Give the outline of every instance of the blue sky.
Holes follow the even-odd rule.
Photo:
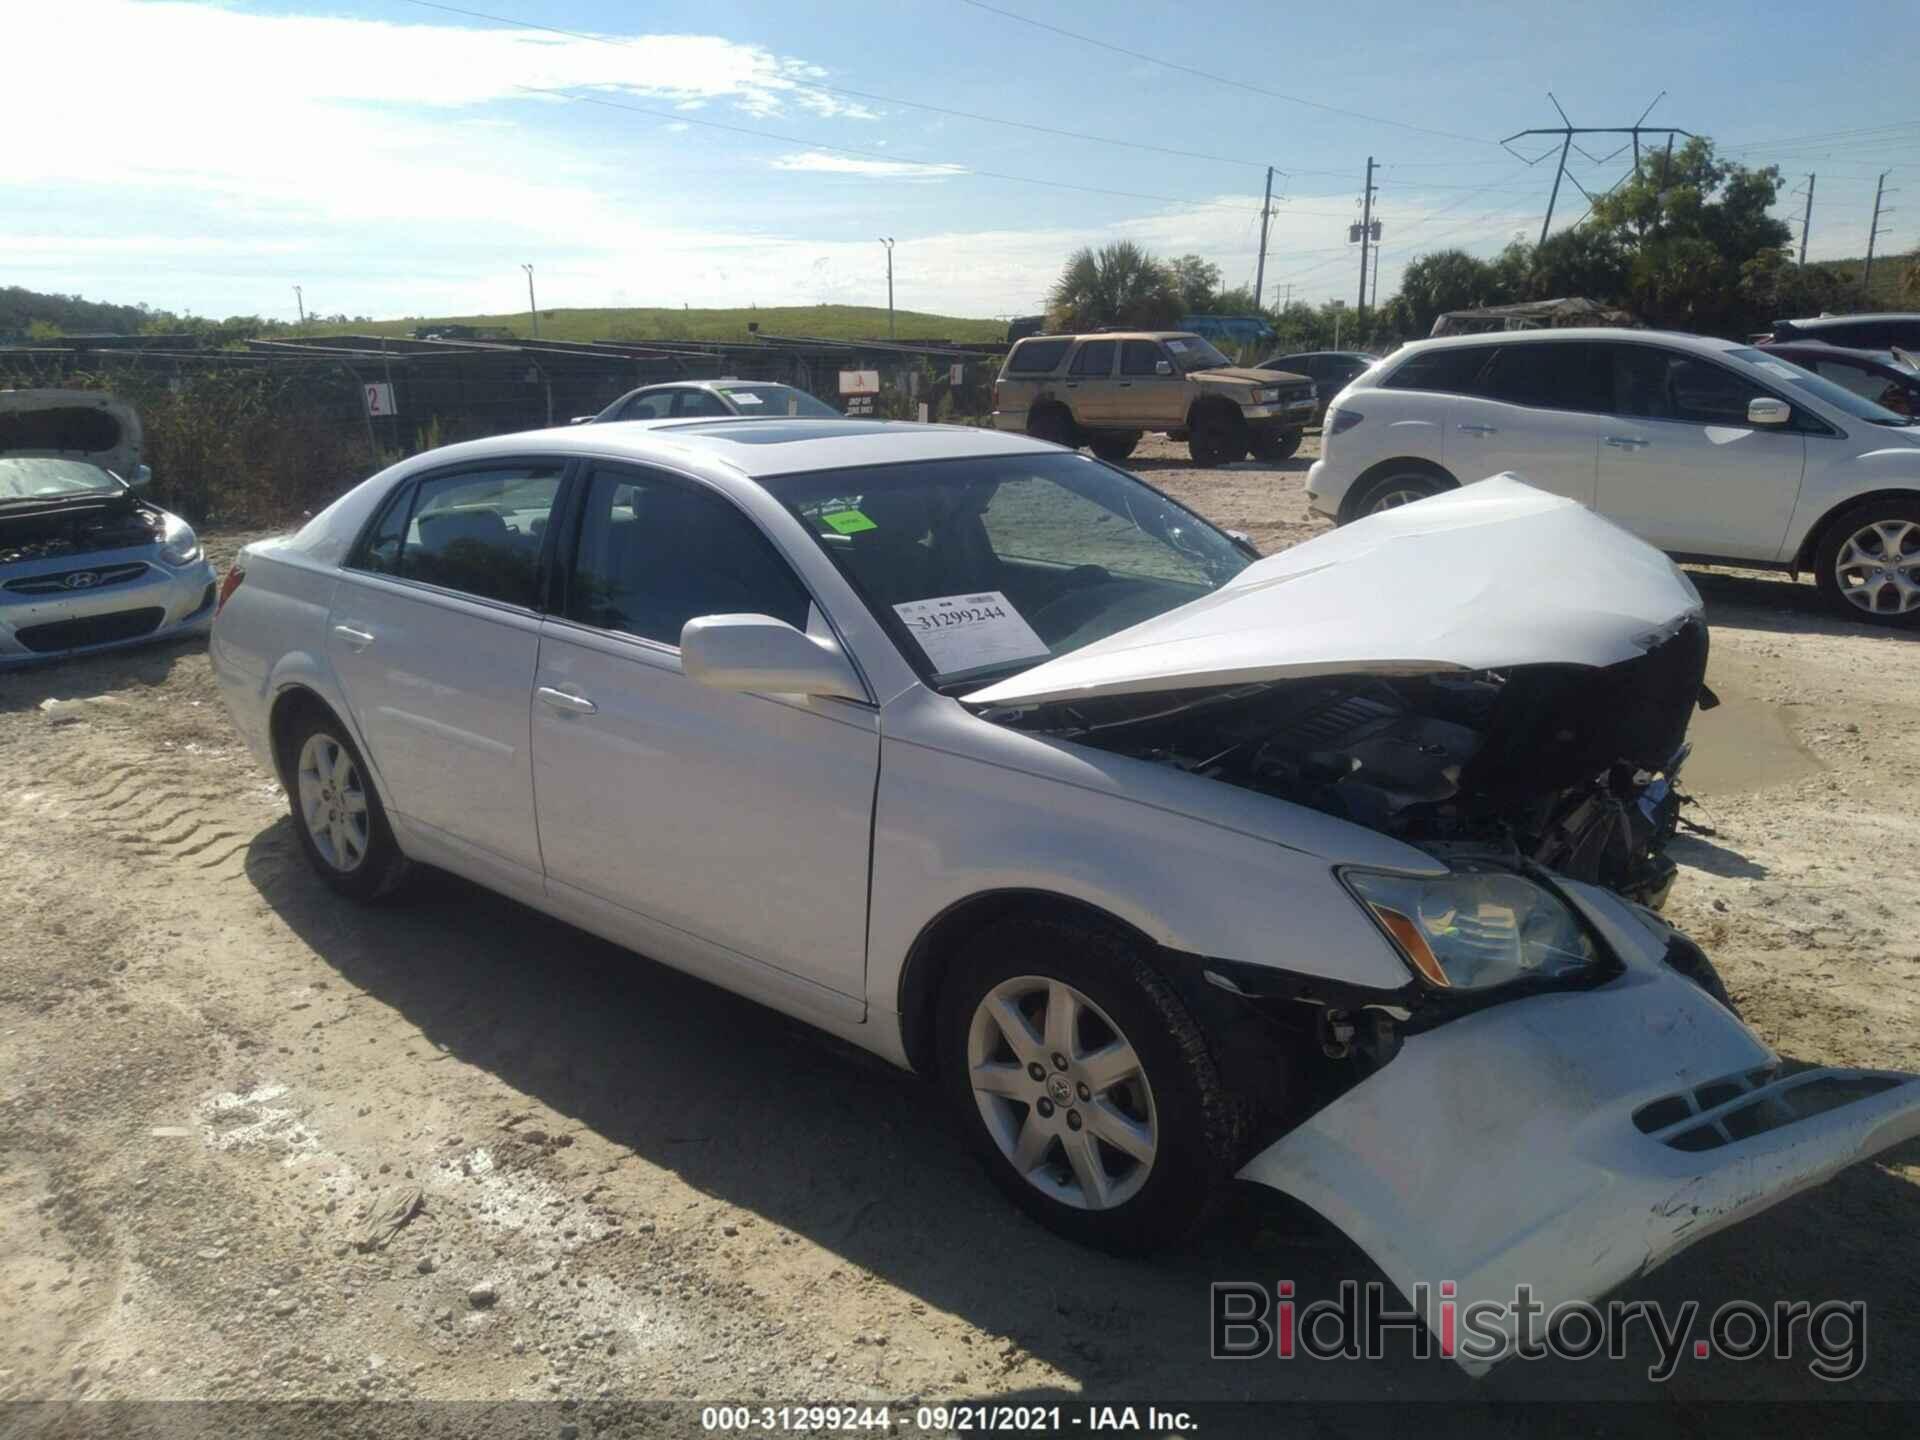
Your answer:
[[[1359,255],[1345,243],[1369,153],[1379,161],[1383,297],[1408,259],[1451,244],[1490,254],[1517,233],[1538,235],[1554,165],[1526,166],[1494,142],[1515,130],[1557,123],[1548,89],[1579,124],[1628,124],[1664,89],[1650,119],[1712,136],[1747,164],[1780,163],[1793,189],[1817,171],[1811,257],[1861,253],[1878,171],[1893,170],[1880,250],[1911,250],[1920,231],[1920,109],[1913,78],[1920,51],[1910,0],[1728,7],[1621,3],[1323,6],[1111,0],[1099,5],[993,0],[997,8],[1154,58],[1135,58],[958,0],[858,4],[461,0],[460,14],[406,0],[65,0],[9,14],[13,55],[59,54],[87,36],[84,97],[68,64],[11,66],[0,106],[15,142],[0,176],[0,282],[205,313],[293,314],[296,282],[313,310],[387,316],[512,310],[525,302],[521,261],[536,264],[541,306],[885,303],[884,234],[896,237],[896,298],[902,307],[988,317],[1036,310],[1063,257],[1076,246],[1128,236],[1163,254],[1201,253],[1232,283],[1253,279],[1264,165],[1280,168],[1267,267],[1268,291],[1314,300],[1356,294]],[[1597,194],[1627,168],[1574,156],[1571,176]],[[1162,149],[1069,138],[942,112],[967,112]],[[1554,228],[1578,221],[1586,199],[1563,184]],[[1801,199],[1788,195],[1780,208],[1798,226]]]

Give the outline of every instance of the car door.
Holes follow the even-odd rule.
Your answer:
[[[532,720],[535,788],[549,895],[610,917],[625,943],[657,955],[693,937],[736,966],[748,989],[764,985],[772,971],[791,979],[795,1002],[857,1015],[864,984],[869,849],[879,753],[877,712],[871,706],[832,699],[737,693],[704,687],[682,673],[678,642],[686,620],[714,613],[762,613],[828,634],[807,590],[753,521],[727,498],[699,484],[649,469],[600,463],[582,484],[578,519],[563,542],[564,596],[540,635]]]
[[[1747,419],[1749,401],[1760,398],[1792,399],[1784,390],[1779,395],[1707,356],[1648,343],[1607,343],[1610,411],[1601,428],[1597,508],[1653,544],[1674,553],[1768,560],[1778,558],[1799,491],[1805,465],[1806,439],[1798,418],[1784,426],[1754,426]]]
[[[539,586],[543,548],[566,464],[556,458],[484,463],[426,475],[400,486],[342,572],[330,606],[326,650],[356,725],[385,787],[384,797],[399,820],[454,848],[506,885],[539,885],[540,868],[532,790],[528,712],[539,639]]]
[[[1154,340],[1132,339],[1122,341],[1119,350],[1119,371],[1115,386],[1118,406],[1122,414],[1147,429],[1172,427],[1184,424],[1187,404],[1187,385],[1164,348]]]
[[[1592,506],[1595,496],[1600,404],[1593,345],[1580,341],[1554,340],[1500,344],[1480,375],[1473,394],[1459,397],[1451,408],[1446,443],[1449,469],[1464,483],[1509,471],[1533,486]]]
[[[1118,342],[1111,340],[1088,340],[1079,345],[1069,364],[1063,388],[1068,405],[1081,425],[1098,428],[1114,421],[1116,408],[1114,373]]]

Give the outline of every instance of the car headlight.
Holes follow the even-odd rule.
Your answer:
[[[1254,403],[1273,403],[1279,398],[1280,392],[1278,388],[1265,388],[1254,391]]]
[[[202,550],[194,530],[187,523],[168,513],[165,518],[159,553],[162,560],[173,567],[187,566],[201,558]]]
[[[1440,877],[1414,877],[1351,869],[1340,871],[1342,880],[1381,926],[1418,976],[1435,986],[1457,990],[1484,990],[1522,979],[1554,977],[1585,969],[1600,960],[1598,949],[1569,906],[1549,889],[1510,871],[1462,868]]]

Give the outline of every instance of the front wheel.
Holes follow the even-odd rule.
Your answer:
[[[1833,520],[1815,552],[1816,579],[1823,593],[1843,613],[1875,624],[1909,626],[1920,623],[1920,499],[1895,498],[1858,505]]]
[[[1450,487],[1435,475],[1421,470],[1411,470],[1406,472],[1385,475],[1370,485],[1353,510],[1354,519],[1407,505],[1443,492]]]
[[[1256,458],[1270,462],[1277,462],[1289,459],[1298,451],[1302,438],[1302,432],[1298,429],[1266,429],[1256,433],[1253,445],[1253,453]]]
[[[1225,1090],[1202,1032],[1171,990],[1125,939],[1097,925],[1058,919],[1014,919],[987,928],[959,956],[940,997],[939,1065],[977,1154],[997,1185],[1027,1213],[1067,1238],[1119,1253],[1140,1253],[1165,1246],[1192,1226],[1233,1173],[1245,1128],[1244,1109]]]
[[[1248,451],[1247,427],[1237,414],[1216,413],[1203,416],[1193,425],[1189,438],[1189,454],[1197,466],[1212,467],[1233,463],[1245,457]]]

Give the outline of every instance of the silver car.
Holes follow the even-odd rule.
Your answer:
[[[1122,470],[1015,434],[920,425],[722,420],[588,426],[492,439],[416,456],[360,485],[288,538],[248,546],[223,589],[212,660],[238,730],[285,784],[300,846],[341,896],[370,901],[434,864],[814,1024],[929,1079],[926,1104],[950,1103],[990,1176],[1024,1209],[1064,1234],[1110,1250],[1146,1250],[1190,1227],[1235,1175],[1295,1195],[1344,1228],[1429,1315],[1533,1290],[1544,1311],[1607,1291],[1693,1242],[1920,1130],[1920,1081],[1897,1073],[1787,1067],[1739,1021],[1704,954],[1628,894],[1658,879],[1661,834],[1648,828],[1699,692],[1706,647],[1698,595],[1664,556],[1576,504],[1504,478],[1352,525],[1266,559]],[[1500,1311],[1493,1344],[1454,1355],[1476,1371],[1528,1338],[1526,1316]]]
[[[0,391],[0,667],[207,631],[213,618],[216,582],[193,530],[184,520],[140,498],[148,471],[139,460],[141,435],[137,414],[105,393],[82,391]]]

